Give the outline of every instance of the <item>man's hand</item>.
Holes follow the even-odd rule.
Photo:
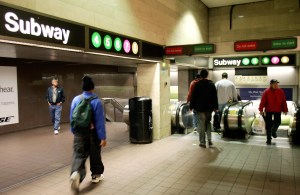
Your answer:
[[[262,110],[260,113],[261,116],[264,116],[264,112]]]
[[[51,105],[48,101],[48,105],[51,106]]]
[[[101,140],[100,145],[101,147],[105,147],[107,143],[107,141],[105,140]]]
[[[57,106],[61,106],[62,105],[61,101],[60,103],[57,103]]]

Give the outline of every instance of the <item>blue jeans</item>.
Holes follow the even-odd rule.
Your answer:
[[[60,105],[50,105],[49,108],[50,113],[51,121],[54,126],[54,130],[58,130],[59,129],[61,116],[62,106]]]
[[[199,133],[199,138],[200,144],[205,144],[206,137],[207,134],[207,139],[210,143],[211,139],[211,112],[197,112],[197,129]],[[206,132],[206,135],[205,134]]]

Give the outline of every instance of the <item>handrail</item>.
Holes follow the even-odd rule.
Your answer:
[[[119,111],[123,112],[124,111],[124,107],[117,101],[113,98],[102,98],[102,99],[104,103],[105,104],[109,103],[113,105],[115,109],[116,107]]]
[[[115,121],[116,121],[116,109],[123,113],[124,109],[124,107],[117,101],[115,100],[117,99],[111,98],[101,98],[102,101],[104,105],[104,113],[106,117],[106,119],[107,119],[112,122]],[[111,116],[106,115],[106,111],[105,104],[111,104],[114,108],[114,118],[110,117]]]

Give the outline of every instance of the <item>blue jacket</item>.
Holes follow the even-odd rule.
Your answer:
[[[101,140],[105,140],[106,138],[105,120],[103,108],[102,104],[99,98],[94,98],[96,99],[91,100],[91,104],[93,111],[93,119],[94,127],[97,133],[98,138]],[[80,94],[73,99],[71,106],[70,116],[70,120],[71,120],[73,111],[78,104],[80,103],[81,99]],[[83,95],[84,98],[88,98],[92,96],[98,96],[94,93],[84,91],[82,95]],[[71,128],[72,133],[74,134],[74,129]]]

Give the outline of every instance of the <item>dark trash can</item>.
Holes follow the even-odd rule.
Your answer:
[[[136,97],[129,99],[129,111],[130,131],[129,129],[130,135],[130,142],[133,143],[143,144],[147,143],[151,143],[153,139],[152,114],[152,101],[150,98],[146,97]]]

